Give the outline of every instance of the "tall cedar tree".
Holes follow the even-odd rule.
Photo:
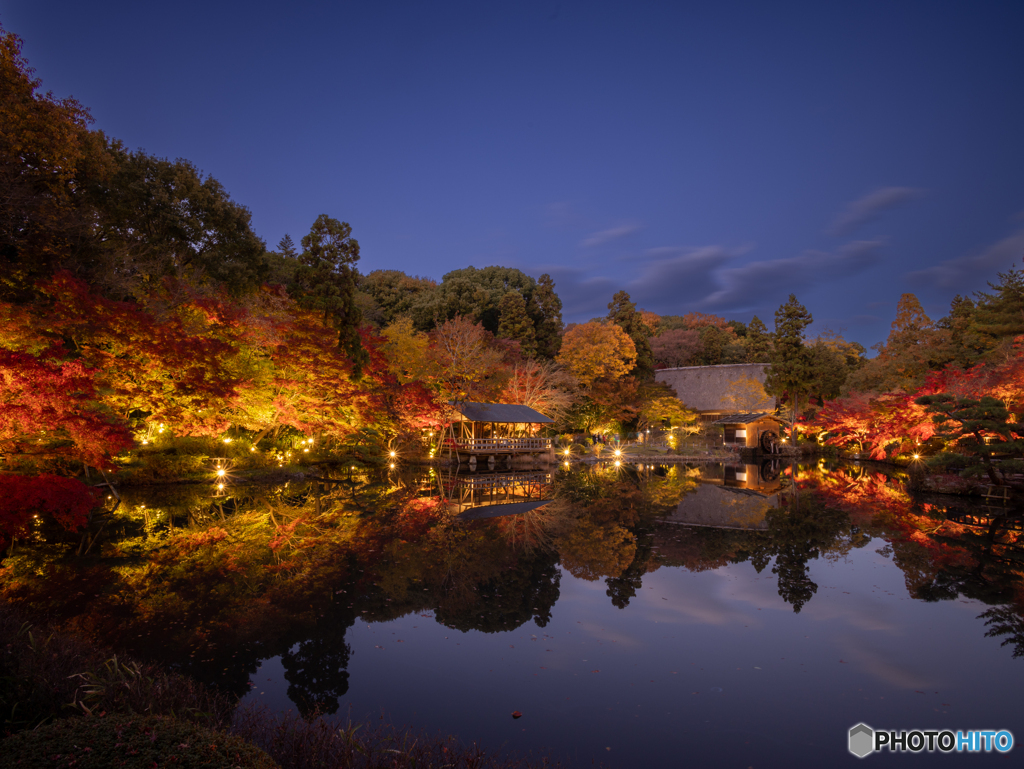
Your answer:
[[[772,352],[772,339],[764,323],[755,315],[747,328],[747,356],[748,362],[757,363],[770,363]]]
[[[562,308],[562,303],[555,290],[554,283],[550,275],[546,273],[540,276],[534,296],[537,314],[535,321],[535,328],[538,354],[542,357],[552,359],[556,357],[560,348],[563,329]]]
[[[358,273],[355,266],[359,259],[359,244],[351,235],[350,225],[322,214],[317,218],[310,231],[301,241],[303,249],[296,272],[296,281],[301,288],[300,304],[323,313],[324,321],[330,321],[338,331],[338,346],[352,361],[353,375],[358,378],[369,357],[362,345],[358,329],[362,317],[355,302],[355,297]]]
[[[635,303],[631,302],[629,294],[624,291],[618,291],[608,306],[608,319],[620,327],[633,342],[636,352],[636,362],[630,373],[641,381],[647,381],[654,378],[654,359],[650,344],[651,330],[644,321],[641,313],[637,311]]]
[[[531,358],[536,355],[536,337],[533,320],[528,316],[526,302],[519,292],[509,291],[501,300],[499,304],[499,318],[498,337],[519,342],[522,354]]]
[[[811,376],[810,362],[804,343],[804,330],[813,320],[811,314],[797,300],[793,293],[788,301],[775,312],[774,350],[765,383],[765,391],[778,397],[788,396],[792,411],[791,439],[795,444],[796,434],[796,419],[799,413],[800,400],[805,396]]]

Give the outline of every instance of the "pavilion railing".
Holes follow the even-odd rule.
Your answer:
[[[445,440],[447,445],[460,451],[475,452],[495,451],[499,452],[518,451],[522,452],[531,451],[545,451],[550,450],[552,444],[551,439],[532,437],[528,438],[506,438],[468,439],[452,442],[451,439]]]

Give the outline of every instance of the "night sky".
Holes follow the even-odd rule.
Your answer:
[[[0,0],[0,23],[25,39],[24,53],[54,95],[75,97],[92,110],[96,128],[154,155],[189,159],[251,210],[255,229],[271,249],[286,232],[297,242],[321,212],[350,223],[362,249],[361,271],[386,268],[440,279],[449,269],[497,264],[554,277],[569,322],[604,314],[614,291],[625,287],[640,307],[667,315],[702,310],[747,322],[756,313],[771,327],[775,310],[794,291],[818,322],[868,346],[886,337],[901,292],[915,292],[933,319],[943,316],[954,294],[976,292],[1024,257],[1024,2],[629,2],[178,2],[168,3]]]

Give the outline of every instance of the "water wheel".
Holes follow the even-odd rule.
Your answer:
[[[760,470],[761,479],[766,482],[774,481],[780,475],[780,462],[777,460],[769,460],[762,463]]]
[[[773,454],[778,453],[778,448],[779,442],[778,435],[772,431],[764,431],[759,438],[759,445],[762,451],[766,453]]]

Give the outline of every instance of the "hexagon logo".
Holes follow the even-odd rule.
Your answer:
[[[861,759],[862,758],[873,752],[873,730],[868,726],[861,722],[849,730],[849,742],[848,746],[849,752]]]

